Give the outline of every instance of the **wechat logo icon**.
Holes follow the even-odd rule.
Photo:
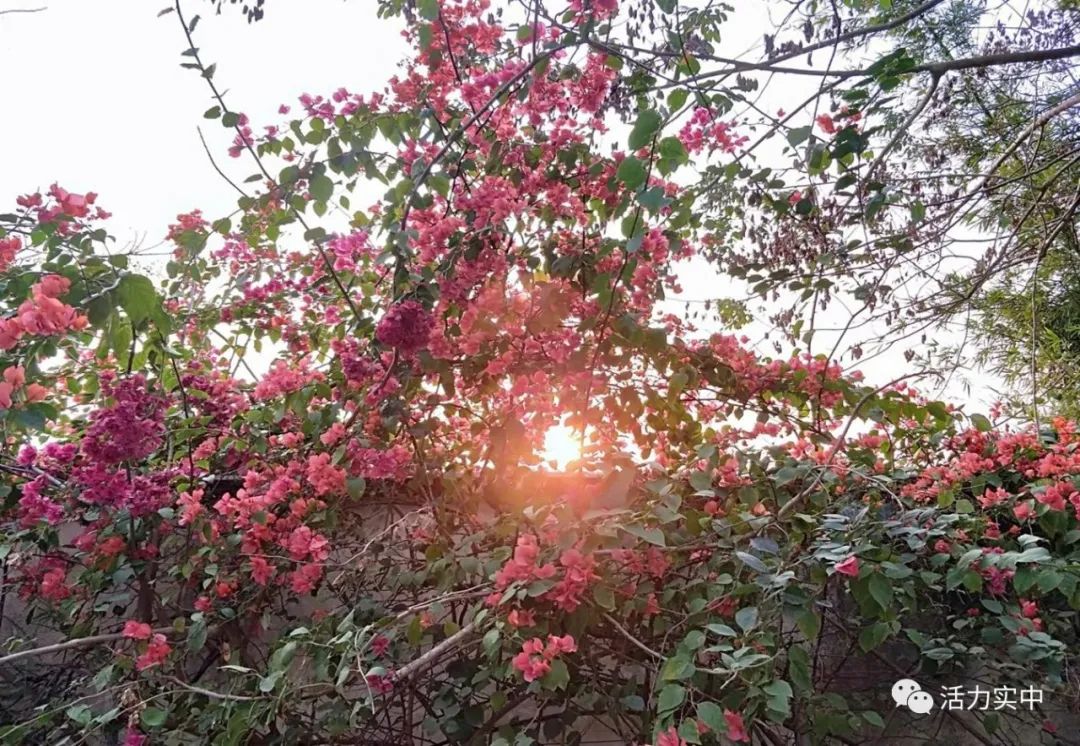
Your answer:
[[[923,690],[918,682],[910,679],[901,679],[893,684],[891,692],[892,697],[897,707],[903,706],[917,714],[927,714],[934,708],[934,701],[931,695]]]

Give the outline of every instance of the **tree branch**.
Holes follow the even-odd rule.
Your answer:
[[[74,639],[59,643],[21,651],[0,657],[0,665],[10,663],[25,658],[34,657],[76,648],[85,647],[121,640],[125,637],[122,632],[97,635]],[[162,627],[154,630],[154,633],[168,634],[177,631],[172,627]]]
[[[453,649],[461,642],[473,634],[476,628],[476,622],[471,622],[433,647],[415,660],[392,672],[392,679],[396,681],[403,681],[409,679]]]
[[[0,15],[13,14],[21,13],[26,14],[41,12],[47,9],[46,5],[41,7],[21,9],[14,9],[0,10]]]

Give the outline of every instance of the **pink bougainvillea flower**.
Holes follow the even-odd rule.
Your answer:
[[[549,635],[547,645],[545,649],[545,656],[552,658],[564,653],[572,653],[577,651],[576,641],[570,634],[562,636]]]
[[[12,388],[16,389],[22,387],[25,383],[25,370],[20,366],[9,366],[3,370],[3,378]]]
[[[157,633],[150,640],[145,651],[136,660],[136,668],[139,672],[158,665],[165,661],[171,651],[171,648],[163,634]]]
[[[535,616],[531,610],[525,610],[513,609],[508,615],[507,620],[510,625],[517,627],[530,627],[536,625]]]
[[[433,323],[432,315],[416,300],[406,300],[393,305],[380,320],[376,327],[376,337],[381,343],[408,353],[414,352],[424,347],[429,339]]]
[[[1033,507],[1030,501],[1024,501],[1016,504],[1013,511],[1016,518],[1021,521],[1025,521],[1034,516],[1035,512]]]
[[[658,734],[656,739],[655,746],[688,746],[687,742],[679,736],[674,726]]]
[[[129,728],[124,731],[124,739],[121,746],[145,746],[148,742],[148,737],[137,730]]]
[[[850,577],[858,577],[860,570],[858,558],[853,555],[848,557],[834,566],[835,571],[840,574]]]
[[[827,134],[834,134],[837,130],[837,128],[832,117],[828,114],[819,114],[815,120],[821,130]]]
[[[263,557],[256,556],[251,558],[251,572],[252,578],[259,586],[266,586],[273,577],[275,573],[274,567]]]
[[[511,662],[513,667],[521,673],[526,682],[531,682],[543,677],[550,671],[550,661],[539,654],[543,652],[543,643],[537,637],[523,644],[522,651],[515,655]]]
[[[727,735],[729,739],[735,742],[750,742],[750,737],[745,725],[741,714],[731,710],[724,710],[724,716],[728,731]]]
[[[371,646],[371,650],[375,656],[380,657],[384,655],[390,646],[392,640],[384,635],[379,634],[372,639]]]
[[[124,637],[137,640],[148,640],[152,635],[152,627],[148,624],[134,620],[130,620],[126,622],[122,633]]]
[[[26,386],[25,393],[25,398],[28,403],[34,403],[44,401],[48,395],[48,389],[44,386],[35,382]]]

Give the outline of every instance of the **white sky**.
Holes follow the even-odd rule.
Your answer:
[[[156,17],[168,0],[0,0],[0,9],[46,7],[43,12],[0,14],[0,85],[6,106],[0,116],[0,141],[6,145],[0,173],[0,202],[7,210],[17,195],[58,183],[73,192],[97,191],[100,205],[114,214],[107,227],[122,247],[135,241],[145,249],[160,242],[177,213],[200,207],[210,220],[234,210],[236,193],[213,171],[195,130],[200,125],[218,164],[239,183],[254,171],[249,161],[226,156],[233,132],[201,116],[213,103],[198,72],[179,67],[186,44],[175,14]],[[271,0],[265,20],[249,25],[236,7],[216,17],[209,0],[184,0],[185,16],[204,15],[194,36],[205,63],[217,62],[215,81],[225,90],[230,108],[249,114],[257,134],[263,125],[280,123],[279,104],[293,105],[302,92],[327,95],[342,86],[357,94],[382,90],[406,51],[397,21],[375,18],[375,0]],[[685,299],[739,296],[741,289],[700,261],[682,273]],[[738,49],[729,50],[738,55],[762,37],[762,4],[739,6]],[[910,368],[899,349],[864,366],[869,380],[883,382]],[[772,111],[784,104],[783,81],[776,81],[762,107]],[[984,383],[970,398],[972,411],[984,410],[993,397]],[[956,381],[947,392],[954,402],[967,399]],[[814,351],[825,351],[820,341]]]
[[[169,0],[0,0],[0,9],[48,5],[41,13],[0,15],[0,82],[6,104],[0,127],[5,150],[0,177],[0,197],[7,206],[16,195],[57,182],[74,192],[97,191],[100,205],[115,214],[108,226],[120,243],[145,233],[147,245],[159,241],[177,213],[199,207],[211,218],[234,210],[236,194],[212,169],[195,130],[200,125],[219,164],[238,181],[252,173],[252,163],[226,156],[233,132],[201,116],[212,104],[207,86],[196,71],[179,67],[186,43],[175,14],[155,17]],[[376,20],[374,2],[333,0],[275,1],[263,22],[248,24],[236,7],[215,17],[209,0],[186,0],[183,5],[186,18],[203,13],[194,37],[206,63],[217,62],[215,81],[230,92],[225,96],[231,107],[249,114],[256,126],[279,123],[278,104],[294,105],[300,93],[325,94],[343,86],[358,92],[381,89],[406,49],[392,21]]]

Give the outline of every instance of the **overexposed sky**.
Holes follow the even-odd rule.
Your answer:
[[[201,126],[217,162],[239,181],[254,171],[251,162],[226,156],[233,132],[201,116],[212,105],[209,90],[197,72],[179,67],[187,44],[175,13],[156,17],[169,0],[0,0],[0,9],[48,6],[41,13],[0,15],[0,78],[5,104],[0,124],[4,153],[0,175],[0,196],[6,206],[18,195],[57,182],[72,192],[98,191],[100,205],[115,214],[108,226],[120,243],[145,235],[145,245],[159,242],[177,213],[200,207],[207,216],[221,216],[234,210],[236,194],[212,169],[195,129]],[[372,0],[277,0],[263,21],[249,25],[236,7],[215,16],[210,0],[184,0],[182,7],[187,18],[203,13],[194,35],[205,63],[217,62],[216,82],[226,90],[230,107],[248,114],[258,128],[279,122],[278,104],[294,104],[301,93],[326,94],[342,86],[357,92],[379,90],[392,75],[406,48],[393,21],[376,19]]]
[[[0,10],[46,6],[42,12],[0,14],[0,82],[5,104],[0,123],[4,154],[0,171],[0,201],[10,207],[17,195],[43,188],[55,182],[74,192],[97,191],[100,205],[114,214],[107,226],[121,248],[134,244],[152,252],[177,214],[199,207],[210,220],[234,210],[236,194],[213,170],[196,131],[201,127],[216,161],[238,183],[255,171],[251,161],[226,156],[233,132],[201,115],[214,104],[198,72],[180,67],[187,44],[174,12],[158,18],[168,0],[0,0]],[[264,20],[250,25],[235,6],[216,16],[210,0],[182,0],[185,16],[203,15],[194,35],[204,62],[217,64],[215,78],[231,108],[250,115],[255,133],[284,119],[276,111],[282,102],[294,106],[300,93],[329,94],[340,87],[363,94],[382,90],[406,52],[398,20],[377,19],[375,0],[271,0]],[[681,273],[685,299],[740,297],[744,289],[700,260]],[[728,38],[733,39],[730,56],[739,56],[758,43],[768,23],[761,3],[737,4]],[[912,367],[902,360],[902,347],[864,365],[869,380],[883,382]],[[774,80],[759,105],[768,112],[805,95],[796,81]],[[975,412],[994,398],[984,386],[969,397]],[[956,401],[968,399],[955,381],[948,393]],[[682,313],[688,306],[670,302],[666,308]],[[828,351],[823,340],[815,344],[815,352]],[[370,195],[374,200],[383,188],[374,185]]]

